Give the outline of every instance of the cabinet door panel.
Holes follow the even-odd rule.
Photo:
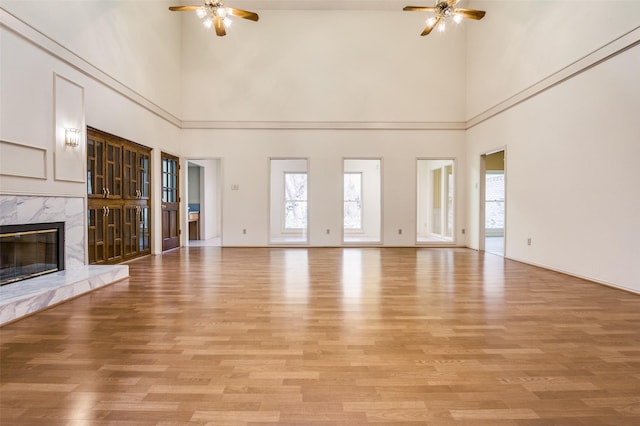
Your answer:
[[[122,206],[110,206],[106,217],[106,260],[111,263],[114,263],[122,260],[123,256],[122,225]]]
[[[137,157],[137,151],[123,147],[123,170],[124,198],[131,199],[139,198],[139,186],[138,179],[139,175],[137,171],[138,164]]]
[[[138,155],[138,162],[139,160],[138,169],[138,181],[141,198],[149,199],[150,195],[150,153],[147,151],[141,151]]]
[[[106,179],[108,195],[108,198],[122,198],[122,148],[119,144],[107,143],[106,148],[107,155],[106,158]]]
[[[88,256],[90,264],[100,264],[106,262],[104,247],[104,232],[105,228],[104,211],[102,207],[97,207],[89,206],[88,211]]]
[[[87,193],[89,198],[103,198],[105,193],[105,180],[104,141],[97,138],[89,134],[87,141]]]
[[[138,246],[137,242],[138,236],[138,216],[139,206],[135,205],[127,205],[124,209],[122,231],[123,235],[124,255],[126,257],[135,256],[138,252]]]
[[[138,226],[139,244],[138,248],[141,253],[150,251],[150,208],[147,206],[142,206],[140,210]]]

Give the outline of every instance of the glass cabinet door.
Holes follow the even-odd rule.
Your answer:
[[[88,249],[89,264],[100,264],[106,262],[104,249],[105,211],[103,207],[95,207],[89,206],[88,213]]]
[[[104,173],[105,166],[104,161],[104,141],[89,135],[87,141],[87,193],[89,198],[104,198],[106,194],[105,178]]]
[[[140,210],[138,214],[138,248],[140,252],[149,251],[150,249],[150,210],[148,206],[141,206]]]
[[[137,168],[138,164],[137,157],[137,150],[127,149],[126,146],[123,150],[123,166],[124,198],[131,199],[139,198],[139,189]]]
[[[106,180],[107,198],[122,198],[122,174],[121,170],[122,164],[122,149],[121,145],[112,143],[107,143],[106,148]]]
[[[109,262],[117,262],[123,258],[122,224],[121,226],[122,216],[122,207],[120,206],[107,207],[107,210],[105,218],[106,224],[105,228],[106,238],[106,260]]]
[[[138,182],[140,194],[140,198],[148,199],[150,196],[150,154],[147,152],[142,152],[142,151],[138,153]]]

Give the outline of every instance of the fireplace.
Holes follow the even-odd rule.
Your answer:
[[[64,249],[65,245],[64,228],[64,222],[44,223],[0,226],[0,286],[33,277],[64,270],[65,256]]]

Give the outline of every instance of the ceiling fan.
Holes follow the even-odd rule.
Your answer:
[[[452,18],[457,24],[464,18],[479,20],[485,16],[486,11],[468,9],[456,8],[455,6],[459,0],[436,0],[436,3],[434,7],[411,6],[407,6],[402,9],[406,11],[433,12],[437,15],[430,17],[427,21],[427,25],[421,34],[421,36],[428,35],[436,26],[440,31],[444,31],[445,27],[445,22],[448,18]]]
[[[228,28],[231,24],[230,16],[235,16],[253,21],[258,21],[259,17],[257,13],[225,6],[222,0],[205,0],[204,6],[171,6],[168,10],[175,11],[196,11],[197,16],[203,20],[203,25],[208,28],[214,27],[216,32],[217,36],[225,36]]]

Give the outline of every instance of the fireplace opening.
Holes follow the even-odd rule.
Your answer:
[[[15,225],[8,225],[0,226],[0,285],[3,285],[54,272],[64,270],[64,222]]]

